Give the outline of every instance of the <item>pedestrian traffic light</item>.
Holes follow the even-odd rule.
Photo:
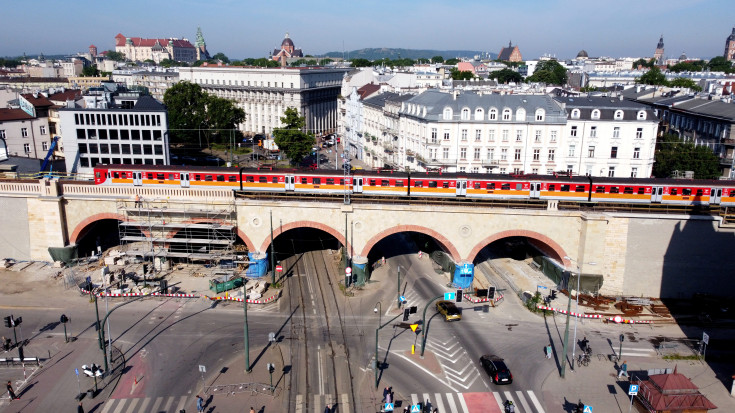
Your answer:
[[[459,288],[456,292],[456,302],[462,302],[462,290],[460,289]]]
[[[404,309],[403,317],[403,321],[408,321],[409,319],[410,309],[406,308],[407,309]]]
[[[12,327],[12,322],[11,324],[12,316],[5,316],[4,319],[5,327],[9,327],[8,328]]]
[[[67,323],[69,321],[67,316],[64,314],[62,314],[60,318],[60,322],[63,323]]]
[[[487,294],[488,299],[494,299],[495,291],[496,291],[496,287],[489,287],[488,292],[488,296]]]
[[[417,313],[417,306],[412,306],[408,309],[410,310],[410,314],[414,314]]]
[[[554,290],[552,289],[550,293],[550,298],[553,299],[551,300],[556,299],[556,290]]]
[[[13,320],[13,326],[17,326],[21,324],[22,322],[22,317],[18,317],[17,319]]]

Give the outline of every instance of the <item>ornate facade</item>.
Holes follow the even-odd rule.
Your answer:
[[[123,53],[127,59],[134,61],[139,61],[152,60],[157,64],[166,59],[188,63],[194,63],[197,59],[197,49],[186,39],[171,38],[145,39],[138,37],[127,37],[119,33],[115,38],[116,43],[115,50],[117,52]]]

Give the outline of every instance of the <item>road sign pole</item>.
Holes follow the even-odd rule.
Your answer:
[[[429,306],[435,301],[439,299],[444,297],[444,295],[440,295],[435,297],[428,301],[423,312],[422,323],[422,336],[421,351],[420,356],[423,360],[424,355],[426,339],[426,332],[427,328],[426,323],[426,312]]]
[[[400,309],[401,304],[400,297],[400,283],[401,285],[400,276],[400,266],[398,266],[397,269],[397,298],[398,308]]]

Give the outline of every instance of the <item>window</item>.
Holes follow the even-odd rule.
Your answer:
[[[43,143],[42,141],[42,150],[44,151],[48,151],[49,145],[49,143],[44,141]]]
[[[480,142],[481,140],[482,131],[478,129],[475,132],[475,140],[476,142]]]
[[[449,157],[449,148],[443,148],[443,159],[448,159]]]
[[[537,109],[535,113],[535,117],[536,121],[543,121],[545,116],[545,111],[542,109]]]
[[[510,109],[507,108],[503,110],[502,119],[505,120],[511,120],[511,116],[512,112]]]
[[[30,153],[31,149],[30,151],[30,144],[26,143],[27,144],[23,144],[24,150],[24,151],[26,154]]]
[[[567,165],[566,170],[567,174],[570,175],[573,173],[573,165]]]
[[[645,120],[646,118],[646,112],[643,110],[642,110],[637,113],[637,119],[640,120]]]
[[[589,146],[588,149],[588,156],[589,158],[593,158],[595,153],[595,146]]]
[[[467,108],[463,108],[461,112],[461,119],[464,120],[469,120],[470,118],[470,110]]]
[[[507,160],[507,155],[508,149],[506,148],[502,148],[501,151],[501,160]]]
[[[462,129],[461,132],[461,140],[463,141],[467,141],[467,136],[468,132],[467,129]]]
[[[5,130],[0,130],[0,138],[6,139],[4,138],[6,138],[6,134]]]
[[[620,138],[620,127],[614,127],[613,134],[613,138]]]
[[[481,148],[474,148],[474,160],[480,160],[481,154]]]
[[[542,140],[542,131],[538,130],[536,131],[535,132],[535,141],[536,143],[540,143]]]
[[[444,131],[443,138],[446,142],[447,141],[450,139],[450,135],[449,131]]]
[[[615,167],[612,166],[608,168],[608,177],[614,177],[615,175]]]
[[[590,137],[597,137],[597,127],[595,126],[591,126],[590,133]]]
[[[622,120],[623,118],[623,111],[621,110],[616,110],[614,114],[614,120]]]
[[[438,132],[436,128],[432,128],[431,133],[431,143],[437,143],[437,138]]]
[[[28,129],[26,128],[21,128],[21,136],[25,138],[28,137]]]
[[[516,142],[521,142],[523,137],[523,131],[521,130],[517,130],[516,133]]]
[[[569,151],[568,156],[575,156],[575,149],[576,149],[575,145],[570,145],[569,147]]]
[[[451,120],[452,118],[452,109],[450,108],[445,108],[443,112],[443,119],[446,120]]]
[[[46,127],[45,125],[41,125],[40,128],[40,134],[42,135],[46,135],[47,132]]]
[[[552,143],[556,142],[557,136],[557,131],[551,131],[550,134],[550,140]]]
[[[540,149],[533,149],[533,161],[539,161],[540,159]]]
[[[592,111],[591,115],[591,119],[600,119],[600,111],[597,109],[596,109]]]
[[[488,141],[490,142],[494,142],[495,140],[495,130],[489,130],[488,135]]]
[[[499,173],[502,174],[506,174],[506,168],[500,168]]]
[[[635,139],[642,139],[643,137],[643,128],[637,128],[636,133]]]
[[[635,147],[633,153],[633,158],[635,159],[639,159],[640,157],[640,149],[639,147]]]
[[[637,167],[633,167],[632,169],[631,167],[631,178],[636,178],[637,176],[637,169],[638,169]]]
[[[575,137],[577,136],[577,126],[571,126],[570,136]]]
[[[548,152],[548,161],[554,161],[555,155],[555,149],[549,149]]]
[[[537,168],[532,168],[532,174],[536,175],[537,174],[539,173],[539,169]]]
[[[514,160],[517,161],[521,160],[521,149],[515,149]]]
[[[493,108],[491,108],[489,112],[489,120],[496,120],[497,118],[497,109]]]
[[[475,120],[483,120],[484,114],[484,112],[482,108],[477,108],[475,111]]]
[[[579,119],[580,117],[580,110],[578,109],[573,109],[571,113],[571,118],[574,119]]]
[[[507,142],[509,137],[509,130],[505,129],[502,132],[502,140],[503,142]]]
[[[465,160],[466,160],[467,154],[467,149],[466,147],[462,147],[461,149],[460,147],[460,159]]]
[[[487,151],[487,159],[489,160],[493,160],[494,158],[494,152],[495,152],[494,148],[488,148]]]

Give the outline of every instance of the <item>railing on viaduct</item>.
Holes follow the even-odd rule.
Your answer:
[[[133,198],[137,195],[145,199],[199,199],[203,200],[220,199],[234,199],[234,192],[229,189],[154,188],[144,187],[125,187],[103,186],[76,182],[54,181],[43,179],[37,182],[5,181],[0,181],[0,194],[5,194],[11,196],[49,196],[86,197]]]

